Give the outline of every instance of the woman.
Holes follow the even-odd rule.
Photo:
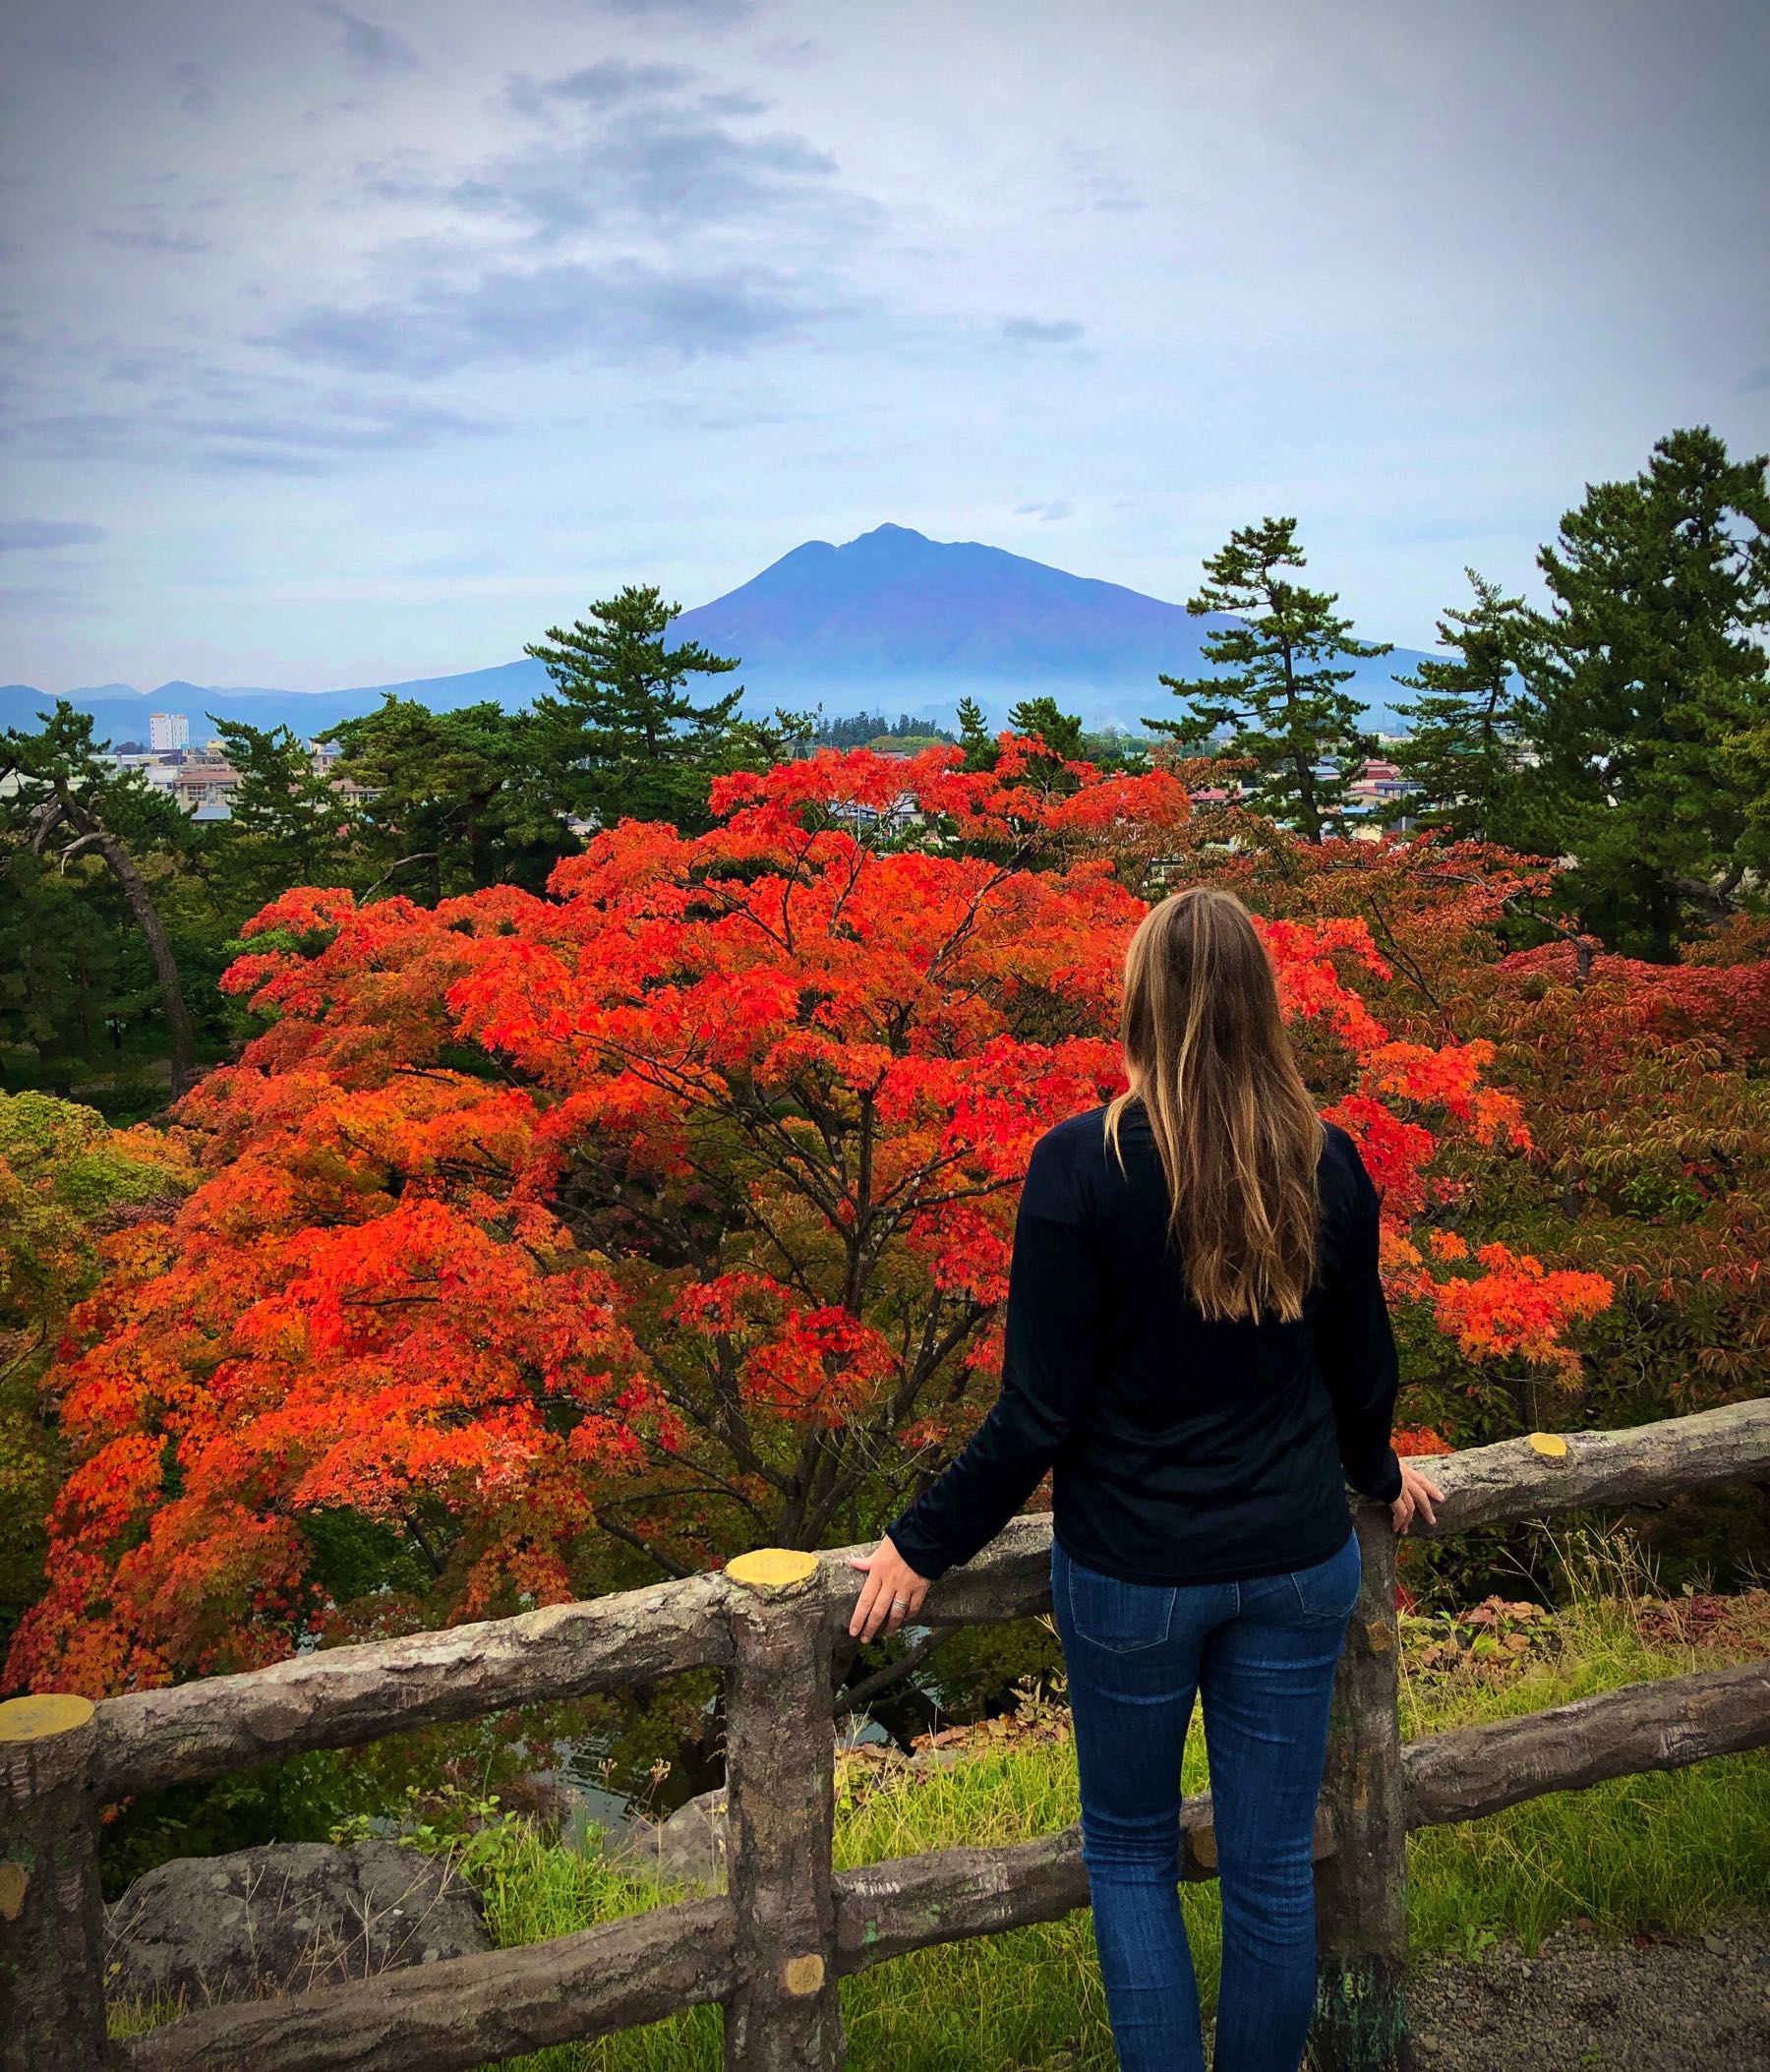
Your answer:
[[[1397,1359],[1378,1271],[1379,1199],[1350,1137],[1317,1117],[1281,1023],[1273,973],[1245,907],[1232,894],[1201,885],[1173,894],[1147,914],[1127,951],[1121,1036],[1130,1088],[1112,1102],[1056,1125],[1033,1148],[1015,1225],[1001,1395],[965,1450],[854,1566],[867,1571],[849,1631],[867,1640],[916,1615],[930,1582],[993,1539],[1053,1464],[1052,1599],[1067,1668],[1095,1937],[1114,2041],[1124,2072],[1203,2072],[1200,2006],[1178,1900],[1181,1755],[1196,1695],[1202,1699],[1221,1886],[1223,1946],[1215,2072],[1296,2072],[1315,1997],[1312,1842],[1334,1673],[1362,1571],[1344,1485],[1387,1506],[1398,1532],[1443,1494],[1390,1449]]]

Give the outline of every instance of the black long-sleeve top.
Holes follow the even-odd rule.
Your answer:
[[[1069,1557],[1124,1580],[1169,1584],[1248,1578],[1305,1567],[1335,1554],[1351,1525],[1345,1484],[1381,1502],[1399,1494],[1401,1472],[1388,1439],[1397,1386],[1396,1350],[1378,1271],[1379,1198],[1352,1139],[1334,1124],[1323,1125],[1320,1273],[1298,1323],[1210,1322],[1192,1300],[1168,1231],[1168,1194],[1153,1136],[1140,1101],[1121,1117],[1122,1176],[1097,1107],[1053,1127],[1034,1145],[1017,1214],[1009,1281],[1001,1394],[964,1450],[886,1530],[910,1567],[929,1580],[972,1558],[1001,1530],[1052,1468],[1053,1530]]]

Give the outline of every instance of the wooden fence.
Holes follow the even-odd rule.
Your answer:
[[[858,1589],[844,1549],[799,1556],[773,1550],[706,1575],[500,1621],[310,1654],[262,1670],[103,1701],[41,1695],[0,1705],[0,2060],[7,2072],[130,2067],[142,2072],[325,2072],[325,2068],[464,2068],[650,2022],[693,2003],[723,2002],[726,2072],[833,2072],[844,2063],[839,1979],[918,1948],[1058,1918],[1089,1901],[1077,1826],[1017,1846],[948,1850],[833,1873],[833,1652]],[[277,1999],[215,2005],[126,2041],[107,2042],[96,1824],[106,1802],[183,1781],[211,1779],[304,1749],[357,1746],[395,1730],[601,1691],[711,1664],[726,1672],[730,1889],[541,1943],[440,1962]],[[1390,2072],[1405,2065],[1405,1835],[1410,1828],[1478,1817],[1529,1797],[1770,1744],[1770,1662],[1641,1685],[1509,1721],[1399,1743],[1393,1537],[1382,1509],[1358,1513],[1366,1575],[1340,1668],[1317,1838],[1321,1967],[1315,2061],[1328,2072]],[[1445,1491],[1436,1534],[1597,1505],[1655,1501],[1703,1484],[1770,1476],[1770,1402],[1749,1402],[1622,1432],[1532,1437],[1433,1460]],[[1018,1619],[1049,1607],[1049,1517],[1022,1515],[975,1560],[933,1585],[922,1617],[941,1626]],[[1183,1810],[1185,1876],[1215,1873],[1210,1806],[1203,1798]]]

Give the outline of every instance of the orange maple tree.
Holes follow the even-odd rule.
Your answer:
[[[210,1073],[179,1110],[204,1147],[204,1180],[174,1217],[116,1240],[107,1283],[78,1314],[58,1376],[62,1416],[79,1459],[53,1513],[48,1591],[17,1635],[15,1678],[96,1691],[253,1663],[378,1623],[482,1616],[633,1577],[635,1567],[688,1573],[741,1545],[859,1539],[961,1445],[992,1393],[1017,1187],[1036,1136],[1123,1085],[1115,1033],[1122,951],[1150,897],[1202,864],[1183,771],[1113,777],[1006,735],[994,769],[968,773],[952,748],[905,759],[833,751],[716,785],[709,833],[623,821],[558,867],[545,898],[502,886],[426,908],[304,888],[266,908],[225,982],[271,1020],[235,1065]],[[1602,1275],[1554,1273],[1496,1246],[1463,1260],[1429,1239],[1459,1182],[1434,1173],[1447,1142],[1522,1154],[1529,1144],[1515,1099],[1485,1083],[1490,1045],[1395,1036],[1360,992],[1389,976],[1365,919],[1324,917],[1264,924],[1286,1008],[1384,1193],[1391,1291],[1474,1353],[1565,1361],[1565,1328],[1607,1299]],[[425,1592],[342,1595],[315,1556],[320,1526],[343,1514],[423,1553]]]

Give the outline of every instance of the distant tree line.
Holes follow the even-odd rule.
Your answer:
[[[863,712],[849,717],[819,720],[811,736],[817,745],[845,749],[861,747],[880,740],[905,741],[952,741],[955,738],[950,730],[926,719],[917,719],[907,713],[901,713],[897,720],[888,722],[884,714]]]
[[[951,741],[952,733],[906,713],[742,715],[737,661],[668,637],[678,611],[655,587],[628,586],[525,650],[545,665],[551,688],[521,712],[485,702],[442,714],[397,696],[321,737],[338,755],[324,773],[291,728],[211,721],[238,780],[228,820],[197,822],[138,772],[113,767],[87,718],[63,702],[33,730],[0,735],[0,1060],[7,1084],[92,1090],[113,1113],[147,1112],[208,1059],[223,1055],[246,1027],[217,987],[246,918],[293,884],[343,885],[365,900],[402,895],[423,906],[502,882],[533,890],[597,828],[628,816],[704,828],[712,780],[820,746]],[[1592,485],[1538,557],[1548,603],[1537,610],[1470,570],[1471,595],[1439,622],[1444,652],[1403,679],[1410,737],[1387,751],[1413,786],[1405,810],[1415,825],[1571,862],[1556,883],[1579,927],[1612,948],[1668,963],[1717,918],[1762,905],[1770,856],[1770,492],[1765,455],[1738,461],[1706,427],[1671,433],[1632,481]],[[1042,742],[1018,781],[1066,789],[1083,761],[1134,773],[1164,752],[1195,759],[1256,815],[1318,846],[1352,830],[1352,786],[1377,744],[1349,688],[1352,662],[1389,649],[1358,638],[1335,594],[1307,586],[1296,519],[1272,516],[1239,529],[1207,563],[1188,610],[1233,617],[1203,643],[1210,676],[1160,678],[1178,708],[1145,721],[1152,739],[1088,730],[1046,693],[1011,707],[1008,730]],[[959,704],[957,739],[970,769],[995,768],[998,735],[969,696]]]
[[[722,773],[769,768],[811,737],[812,716],[776,710],[766,721],[741,716],[741,685],[715,695],[699,686],[739,667],[694,642],[671,646],[668,628],[679,611],[652,587],[629,586],[525,650],[545,665],[552,688],[520,712],[484,702],[442,713],[389,693],[379,708],[315,738],[338,752],[330,769],[317,772],[309,743],[290,729],[209,718],[238,781],[225,821],[198,822],[137,769],[116,769],[93,737],[93,722],[63,700],[34,730],[0,734],[0,1057],[10,1081],[71,1091],[89,1082],[115,1112],[158,1106],[166,1090],[158,1069],[168,1057],[174,1093],[242,1032],[216,981],[238,950],[242,922],[292,884],[343,885],[365,899],[401,894],[424,906],[502,882],[540,891],[555,864],[597,827],[622,816],[664,818],[690,830],[706,825],[709,785]]]

